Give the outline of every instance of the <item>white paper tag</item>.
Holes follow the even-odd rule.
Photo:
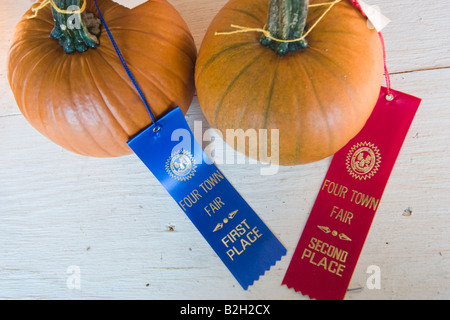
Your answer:
[[[389,19],[381,13],[380,9],[378,6],[370,5],[366,3],[363,1],[358,1],[363,11],[366,15],[368,18],[368,27],[372,29],[374,28],[379,32],[387,26],[391,21],[390,19]]]
[[[122,5],[131,9],[132,9],[143,3],[147,1],[148,0],[116,0],[116,2]]]

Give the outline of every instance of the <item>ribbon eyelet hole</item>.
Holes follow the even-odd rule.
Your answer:
[[[158,132],[162,129],[161,128],[160,126],[156,126],[153,128],[153,132],[157,133]]]
[[[387,94],[385,98],[386,98],[387,101],[393,101],[394,99],[394,95],[392,94]]]

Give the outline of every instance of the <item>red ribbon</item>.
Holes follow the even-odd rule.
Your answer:
[[[407,133],[422,99],[391,89],[383,38],[379,31],[382,43],[387,87],[382,87],[378,101],[371,116],[362,130],[345,146],[334,155],[327,173],[282,283],[283,284],[312,298],[324,300],[343,299],[351,279],[352,275],[390,175]],[[353,5],[365,15],[358,1],[350,0]]]
[[[387,89],[382,87],[378,101],[371,116],[362,131],[343,148],[335,154],[304,229],[285,276],[283,284],[313,298],[324,300],[343,299],[372,222],[379,205],[388,180],[409,128],[420,103],[420,99],[397,91],[392,90],[393,100],[386,100]]]

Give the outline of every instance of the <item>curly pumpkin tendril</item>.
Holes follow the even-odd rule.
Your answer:
[[[232,28],[238,29],[238,30],[227,32],[215,32],[215,35],[230,35],[239,33],[254,32],[260,32],[264,34],[268,38],[274,41],[286,43],[290,43],[300,41],[305,39],[313,30],[320,22],[331,10],[335,5],[343,0],[335,0],[335,1],[323,3],[308,5],[311,7],[330,6],[324,12],[316,21],[307,32],[303,34],[300,38],[289,40],[284,40],[276,38],[270,35],[270,31],[266,30],[266,25],[262,28],[252,28],[231,24]]]
[[[28,19],[32,19],[36,17],[39,11],[45,7],[49,4],[59,13],[64,14],[80,14],[85,11],[87,1],[83,1],[83,3],[82,7],[78,10],[64,10],[59,8],[54,1],[55,0],[44,0],[40,5],[35,8],[30,9],[34,14],[31,16],[27,17]]]

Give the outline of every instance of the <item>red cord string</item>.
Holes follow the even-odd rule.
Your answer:
[[[381,32],[378,33],[381,41],[383,51],[384,69],[386,82],[387,92],[388,95],[391,95],[391,84],[389,72],[387,66],[385,45],[383,36]]]
[[[380,39],[382,47],[383,54],[384,68],[385,77],[386,81],[387,93],[389,95],[391,95],[391,84],[389,72],[387,66],[386,50],[383,36],[381,32],[378,32]],[[367,18],[367,17],[358,1],[359,0],[350,0],[353,6],[357,8],[363,15],[363,16]]]

